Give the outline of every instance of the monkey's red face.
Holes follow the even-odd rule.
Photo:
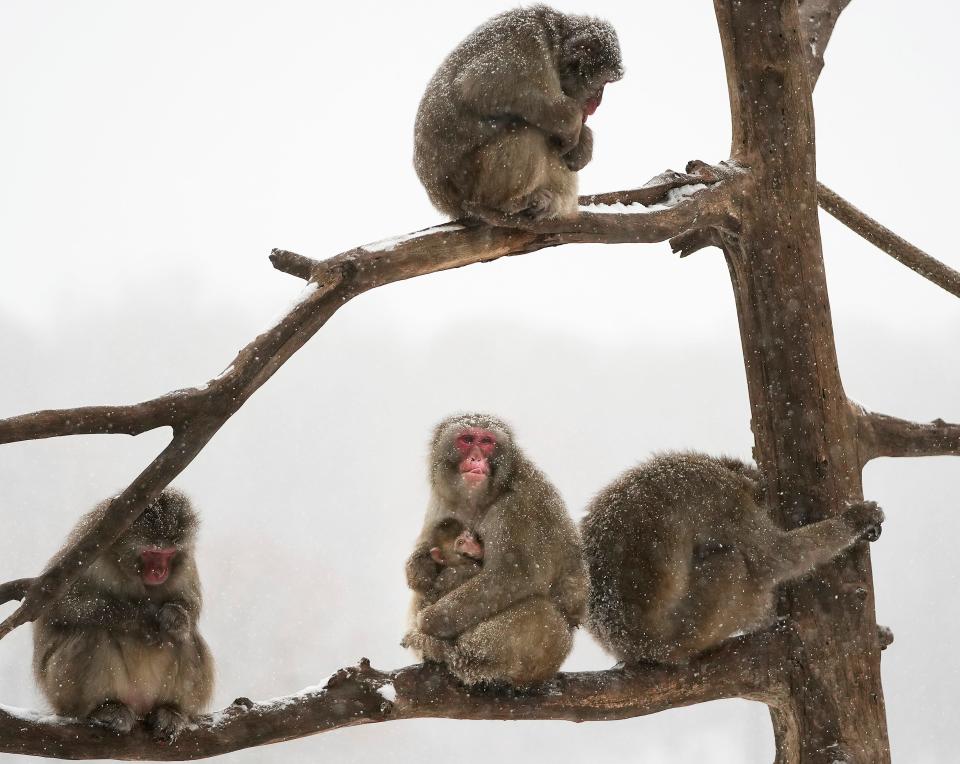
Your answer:
[[[491,472],[490,461],[493,457],[496,449],[496,436],[492,431],[477,427],[468,427],[459,432],[454,440],[455,446],[461,457],[459,465],[459,471],[465,483],[472,488],[482,485],[487,479]]]
[[[144,584],[154,586],[162,584],[169,578],[172,561],[177,552],[176,546],[167,548],[155,548],[141,549],[140,554],[142,565],[141,577]]]
[[[582,116],[583,122],[586,122],[588,117],[593,114],[594,114],[602,101],[604,86],[601,86],[597,93],[586,100],[583,106],[583,111]]]

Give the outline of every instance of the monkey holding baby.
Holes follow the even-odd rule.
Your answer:
[[[605,85],[623,78],[623,70],[617,33],[608,22],[591,17],[565,14],[541,4],[503,12],[476,29],[448,55],[427,86],[416,116],[414,166],[433,204],[442,212],[456,218],[466,215],[495,225],[577,215],[577,172],[592,159],[593,135],[585,123],[600,105]]]
[[[584,616],[588,582],[577,531],[554,487],[515,444],[510,428],[497,418],[479,413],[448,417],[435,428],[430,451],[431,496],[421,534],[406,566],[407,581],[414,594],[415,625],[404,638],[404,644],[427,660],[443,663],[466,685],[506,684],[519,688],[532,687],[553,677],[572,647],[572,632]]]
[[[52,604],[34,624],[34,673],[40,689],[57,714],[89,719],[123,734],[130,731],[139,718],[144,720],[156,739],[171,742],[208,703],[213,690],[214,672],[212,657],[196,625],[201,609],[201,592],[193,550],[198,519],[187,497],[178,491],[168,488],[142,512],[125,533],[84,571],[62,599]],[[71,539],[80,536],[103,516],[110,502],[104,501],[82,518],[72,532]]]

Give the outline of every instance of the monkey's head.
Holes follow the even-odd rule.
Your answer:
[[[431,450],[431,471],[433,486],[452,499],[457,496],[479,501],[493,498],[509,483],[516,465],[512,433],[504,421],[489,415],[473,413],[449,417],[440,423],[435,430]]]
[[[594,113],[600,104],[605,86],[622,78],[624,74],[619,43],[616,32],[610,23],[593,17],[563,14],[563,22],[560,26],[560,36],[558,68],[561,87],[565,94],[581,104],[583,111],[583,120]]]
[[[445,518],[436,525],[431,539],[432,545],[429,551],[431,558],[438,564],[442,566],[451,566],[480,561],[483,557],[483,548],[481,543],[471,531],[465,529],[462,523],[454,518]]]
[[[167,488],[148,506],[127,531],[114,545],[112,557],[128,579],[138,579],[146,588],[160,586],[176,575],[192,555],[198,519],[187,497],[178,490]]]

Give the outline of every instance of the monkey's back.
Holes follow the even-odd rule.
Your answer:
[[[461,95],[460,80],[467,66],[492,50],[498,51],[500,60],[511,60],[521,55],[520,46],[543,50],[545,56],[549,49],[545,15],[549,9],[533,7],[511,10],[495,16],[469,34],[447,56],[432,77],[419,104],[415,122],[414,139],[414,167],[434,206],[453,217],[461,215],[463,174],[468,173],[469,156],[496,137],[503,134],[511,123],[509,119],[491,119],[475,111]],[[502,74],[491,66],[489,77],[491,83],[498,81]]]
[[[733,545],[743,527],[764,525],[766,520],[754,499],[757,489],[754,469],[736,460],[718,459],[695,451],[660,454],[621,475],[594,498],[581,525],[582,543],[590,575],[587,626],[600,642],[621,659],[636,657],[637,645],[657,641],[659,628],[687,591],[694,557],[699,547]]]

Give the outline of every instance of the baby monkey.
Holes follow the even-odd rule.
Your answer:
[[[64,597],[46,610],[34,625],[34,674],[43,694],[58,714],[86,718],[121,733],[130,732],[137,720],[143,718],[157,740],[173,741],[193,716],[204,710],[212,694],[214,673],[212,657],[196,626],[201,607],[201,592],[193,550],[198,519],[187,497],[168,487],[134,522],[128,530],[80,575]],[[110,502],[104,501],[83,517],[70,535],[73,540],[101,518]]]
[[[564,14],[542,4],[503,12],[476,29],[451,52],[433,76],[420,103],[415,124],[415,169],[434,206],[455,219],[467,215],[495,225],[577,215],[577,172],[592,159],[593,135],[585,123],[601,103],[605,85],[623,78],[619,41],[610,23],[588,16]]]
[[[454,518],[445,518],[436,525],[433,532],[429,554],[436,566],[435,571],[424,571],[424,576],[414,591],[413,611],[414,615],[424,608],[437,602],[441,597],[455,589],[478,573],[482,566],[483,546],[475,535]]]

